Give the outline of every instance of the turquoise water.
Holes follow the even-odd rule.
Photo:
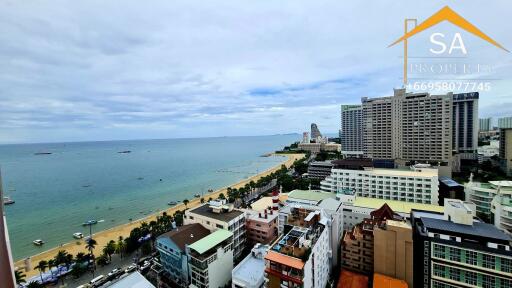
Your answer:
[[[2,170],[4,193],[17,202],[13,205],[6,206],[6,214],[14,259],[20,259],[73,240],[72,235],[75,231],[88,234],[88,229],[80,225],[87,219],[105,220],[93,227],[93,233],[143,217],[148,214],[165,209],[169,201],[181,202],[184,198],[191,199],[195,193],[205,193],[209,189],[217,189],[231,184],[274,166],[287,159],[283,157],[259,157],[298,140],[298,135],[269,136],[129,141],[93,142],[44,144],[0,145],[0,163]],[[47,243],[42,247],[35,247],[31,242],[36,239],[43,239]],[[33,155],[37,152],[51,152],[51,155]],[[116,153],[129,149],[131,153]]]

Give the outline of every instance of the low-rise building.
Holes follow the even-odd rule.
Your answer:
[[[438,204],[438,170],[421,165],[415,165],[406,170],[404,169],[389,169],[367,168],[363,170],[339,169],[333,168],[331,175],[321,182],[321,190],[326,192],[337,193],[344,193],[349,190],[361,197],[368,197],[380,199],[395,200],[409,202],[429,204]]]
[[[411,224],[413,228],[413,234],[414,288],[421,287],[427,288],[434,287],[512,287],[512,253],[510,243],[511,237],[490,224],[484,223],[475,218],[474,205],[455,199],[446,199],[444,214],[424,211],[413,211],[411,217]]]
[[[470,177],[469,181],[464,185],[465,189],[465,193],[466,201],[474,203],[476,206],[476,212],[477,216],[481,218],[487,222],[492,222],[494,217],[491,210],[491,203],[498,194],[500,190],[506,191],[506,190],[510,189],[509,185],[510,181],[490,181],[486,183],[476,182],[472,181],[472,177]]]
[[[414,273],[413,260],[413,251],[412,228],[410,224],[406,221],[386,220],[385,225],[375,228],[373,232],[374,238],[374,287],[400,287],[393,285],[375,286],[376,282],[376,277],[385,282],[382,283],[388,283],[387,277],[393,277],[389,279],[395,279],[399,282],[391,281],[395,284],[402,282],[406,283],[405,286],[413,287],[413,277]]]
[[[217,200],[213,201],[210,201],[196,208],[185,211],[184,224],[199,223],[201,224],[213,232],[219,229],[224,229],[233,232],[234,252],[235,259],[239,258],[246,244],[246,232],[245,223],[246,225],[245,213],[242,211],[234,208],[233,204],[229,204],[226,200]]]
[[[329,161],[314,161],[309,164],[307,174],[309,179],[323,180],[328,176],[331,174],[331,170],[333,166],[333,164]]]
[[[387,219],[402,220],[402,218],[391,210],[388,205],[385,204],[377,210],[371,212],[371,218],[367,218],[358,224],[349,231],[345,231],[343,239],[341,252],[342,268],[365,274],[369,276],[373,274],[374,268],[374,237],[373,232],[375,228],[383,225]]]
[[[331,267],[329,258],[332,254],[329,241],[329,232],[327,228],[328,219],[321,216],[321,211],[312,211],[298,208],[292,210],[291,214],[288,218],[285,228],[285,232],[271,248],[265,257],[266,265],[265,273],[266,281],[266,287],[272,288],[289,287],[309,287],[313,288],[318,287],[322,288],[326,287],[327,282],[330,277]]]
[[[231,272],[233,268],[233,233],[227,230],[219,229],[214,232],[190,245],[187,246],[187,252],[189,259],[189,264],[191,283],[189,287],[195,288],[223,287],[228,284],[231,279]]]
[[[163,234],[156,239],[156,248],[159,252],[162,265],[168,279],[172,280],[174,285],[181,287],[188,287],[189,283],[189,279],[188,258],[186,252],[186,246],[191,244],[209,235],[210,231],[197,222],[179,227],[176,229]]]
[[[269,244],[275,240],[278,236],[278,223],[279,213],[271,208],[268,208],[264,210],[259,212],[248,209],[244,210],[246,214],[246,225],[247,245],[252,246],[258,243],[265,244]]]
[[[250,254],[245,258],[233,269],[232,274],[232,288],[262,288],[264,284],[264,278],[265,262],[264,258],[269,250],[270,246],[266,245],[256,244],[253,248]]]
[[[315,154],[322,152],[341,152],[341,144],[333,143],[326,143],[320,142],[322,143],[300,143],[298,144],[298,148],[299,150],[308,151]]]
[[[342,204],[343,216],[343,230],[349,230],[359,223],[363,221],[363,219],[370,217],[370,213],[386,204],[396,213],[405,219],[409,219],[412,210],[421,210],[437,212],[443,212],[444,208],[441,206],[430,204],[415,203],[391,200],[379,199],[364,197],[359,197],[355,195],[347,193],[347,194],[339,194]]]

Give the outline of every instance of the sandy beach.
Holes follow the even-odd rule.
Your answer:
[[[150,221],[155,220],[157,215],[161,215],[164,211],[171,216],[175,211],[185,209],[185,205],[181,203],[170,208],[137,220],[102,231],[93,234],[93,238],[98,242],[97,247],[95,250],[95,254],[100,254],[103,247],[111,240],[117,241],[119,236],[128,237],[131,230],[137,227],[144,221],[149,223]],[[56,255],[59,250],[65,250],[70,254],[75,255],[80,252],[88,253],[85,247],[84,239],[77,241],[73,241],[30,257],[32,269],[26,272],[27,278],[31,277],[38,274],[38,271],[32,268],[40,261],[52,259]],[[295,161],[304,157],[304,154],[279,154],[288,158],[285,162],[283,162],[278,165],[263,172],[228,186],[232,188],[238,188],[243,186],[251,181],[256,181],[262,177],[269,175],[280,168],[283,163],[286,167],[290,167]],[[219,197],[217,196],[221,193],[227,194],[227,186],[204,196],[205,199]],[[190,201],[187,208],[192,208],[200,205],[200,199],[198,198],[190,199]],[[26,267],[24,260],[20,260],[15,263],[15,267],[20,268]]]

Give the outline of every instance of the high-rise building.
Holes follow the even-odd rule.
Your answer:
[[[451,163],[452,147],[452,110],[453,94],[449,93],[445,95],[431,95],[427,93],[406,93],[405,89],[394,89],[394,96],[370,99],[366,97],[362,98],[363,116],[363,148],[365,157],[376,159],[397,159],[405,162],[414,161],[423,161],[447,163]]]
[[[363,153],[363,112],[362,105],[341,105],[341,136],[342,153],[349,156],[361,156]]]
[[[412,211],[411,220],[413,234],[414,288],[447,287],[512,287],[512,253],[510,243],[512,238],[492,225],[484,223],[474,217],[474,208],[468,203],[453,199],[449,199],[445,205],[444,214],[421,211]]]
[[[345,193],[348,191],[360,197],[368,197],[382,199],[394,200],[417,203],[434,204],[438,204],[438,169],[424,168],[421,165],[411,166],[410,170],[367,168],[365,170],[333,169],[331,175],[321,182],[321,190],[333,193]]]
[[[315,123],[312,123],[311,126],[311,139],[316,140],[317,138],[321,138],[322,137],[322,133],[321,135],[320,131]]]
[[[498,128],[502,129],[503,128],[512,128],[512,117],[503,117],[498,119]]]
[[[476,151],[478,146],[478,131],[479,127],[478,116],[478,106],[479,92],[473,92],[471,93],[453,94],[453,101],[452,126],[452,147],[455,152],[460,153],[468,153],[476,155]]]
[[[499,155],[502,169],[507,175],[512,176],[512,127],[510,128],[500,128],[500,134]],[[502,123],[504,127],[508,123],[503,123]],[[512,120],[510,124],[512,126]]]
[[[1,171],[0,172],[0,235],[0,282],[2,282],[2,287],[11,288],[18,287],[15,285],[14,274],[14,269],[12,264],[13,262],[10,248],[10,244],[4,210],[3,195],[3,188],[2,184]]]
[[[479,121],[479,132],[484,132],[492,130],[492,118],[480,118]]]

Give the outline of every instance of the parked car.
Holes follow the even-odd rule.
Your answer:
[[[114,269],[106,275],[110,279],[114,278],[118,276],[124,272],[121,268],[116,268]]]
[[[125,271],[123,272],[128,273],[135,271],[137,269],[137,265],[135,264],[133,264],[129,266],[125,269]]]

